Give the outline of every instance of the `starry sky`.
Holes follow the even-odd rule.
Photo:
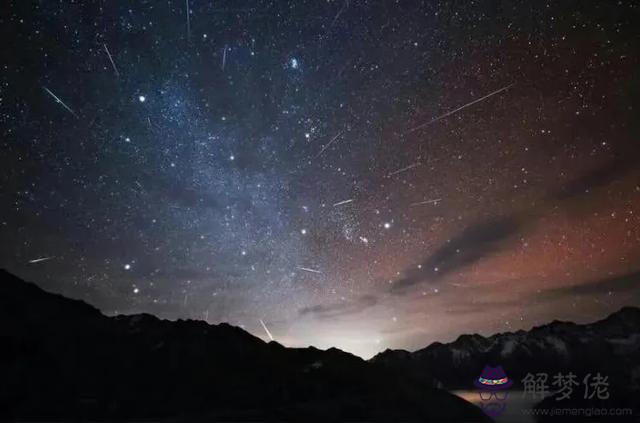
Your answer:
[[[239,325],[267,341],[270,336],[288,346],[336,347],[367,357],[387,348],[417,349],[435,341],[450,341],[463,333],[490,333],[530,328],[554,319],[593,321],[622,306],[640,304],[640,146],[639,7],[637,2],[568,1],[564,2],[512,1],[478,2],[317,0],[247,1],[166,0],[158,1],[10,1],[3,2],[0,20],[4,39],[0,80],[0,240],[0,266],[51,291],[87,301],[109,315],[144,312],[171,319],[188,318]]]

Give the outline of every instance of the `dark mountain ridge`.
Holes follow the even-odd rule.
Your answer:
[[[530,373],[535,380],[546,377],[544,383],[535,387],[536,392],[547,391],[549,396],[534,407],[546,413],[537,414],[537,421],[542,422],[554,421],[601,422],[610,420],[597,413],[585,415],[579,411],[600,410],[612,410],[626,414],[615,414],[615,421],[636,421],[640,408],[640,309],[635,307],[625,307],[601,320],[588,324],[556,321],[524,331],[501,333],[486,337],[476,334],[459,336],[455,341],[445,344],[437,342],[415,352],[400,350],[387,350],[377,355],[370,360],[374,365],[392,372],[416,383],[424,383],[452,390],[458,389],[465,390],[473,389],[472,383],[480,374],[485,365],[501,365],[514,383],[512,390],[525,389],[523,379]],[[554,378],[557,374],[566,375],[575,374],[574,391],[568,399],[561,399],[560,388]],[[588,385],[598,373],[606,379],[606,395],[595,399],[587,394]],[[569,413],[548,413],[557,409],[569,410]]]
[[[7,419],[105,419],[113,420],[138,418],[222,421],[398,421],[485,421],[486,417],[475,407],[444,391],[433,389],[431,385],[409,380],[335,348],[324,351],[313,348],[286,348],[275,342],[266,343],[241,329],[227,324],[210,325],[201,321],[166,321],[147,314],[107,317],[86,303],[49,293],[4,271],[0,271],[0,373],[4,376],[0,389],[0,417]]]
[[[401,350],[386,350],[372,358],[371,362],[383,367],[408,370],[449,389],[466,389],[487,363],[506,367],[513,379],[520,379],[528,373],[544,372],[548,373],[576,371],[587,372],[608,371],[614,374],[636,372],[640,375],[640,309],[635,307],[625,307],[602,320],[587,324],[579,324],[554,320],[548,324],[535,327],[528,331],[505,332],[486,337],[476,334],[459,336],[455,341],[446,344],[435,342],[425,348],[412,352]],[[631,386],[637,386],[638,378],[628,381]]]

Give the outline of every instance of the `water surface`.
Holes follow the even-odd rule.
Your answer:
[[[542,400],[539,398],[533,399],[530,395],[524,396],[523,391],[515,390],[511,390],[505,400],[507,404],[504,413],[494,419],[496,423],[535,423],[535,419],[526,411],[533,408],[537,402]],[[474,390],[458,390],[450,392],[479,407],[481,400],[478,391]]]

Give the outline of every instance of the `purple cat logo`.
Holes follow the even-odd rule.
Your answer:
[[[513,384],[512,380],[508,378],[502,366],[492,367],[486,365],[482,371],[480,376],[474,381],[474,385],[478,388],[481,401],[480,405],[483,411],[491,417],[496,417],[503,413],[506,407],[506,402],[508,394],[508,390]]]

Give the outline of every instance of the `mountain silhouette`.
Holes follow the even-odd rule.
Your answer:
[[[555,321],[526,331],[508,332],[485,337],[477,334],[460,336],[455,341],[445,344],[436,342],[418,351],[387,350],[373,357],[370,361],[378,366],[398,371],[404,369],[420,375],[423,380],[451,389],[467,389],[470,381],[474,379],[486,364],[503,365],[513,379],[523,378],[527,373],[545,372],[549,373],[574,371],[587,372],[607,371],[613,374],[621,373],[629,386],[636,386],[640,379],[630,379],[631,372],[640,377],[640,309],[635,307],[625,307],[602,320],[589,324]]]
[[[313,348],[286,348],[275,342],[267,343],[239,328],[226,324],[210,325],[201,321],[166,321],[147,314],[107,317],[86,303],[47,292],[0,269],[0,418],[11,420],[49,419],[110,420],[140,419],[210,421],[395,421],[489,421],[479,409],[453,395],[414,378],[405,378],[404,374],[368,362],[334,348],[324,351]]]
[[[486,337],[477,334],[461,336],[453,342],[445,344],[437,342],[415,352],[400,350],[387,350],[377,355],[370,360],[375,366],[405,377],[413,383],[427,384],[451,390],[460,389],[471,389],[471,383],[478,376],[485,365],[501,365],[514,382],[513,389],[527,389],[522,381],[529,373],[537,378],[539,374],[546,375],[546,389],[550,396],[539,404],[537,408],[550,408],[561,407],[569,409],[616,408],[631,408],[635,415],[617,416],[615,421],[628,421],[636,418],[640,410],[640,309],[636,307],[625,307],[602,320],[589,324],[556,321],[524,331],[501,333]],[[585,398],[584,378],[599,374],[607,378],[608,399]],[[559,385],[554,385],[554,377],[558,374],[566,375],[575,374],[577,385],[573,387],[576,392],[567,400],[558,400]],[[594,414],[588,417],[584,415],[538,416],[538,421],[608,421],[603,416]]]

